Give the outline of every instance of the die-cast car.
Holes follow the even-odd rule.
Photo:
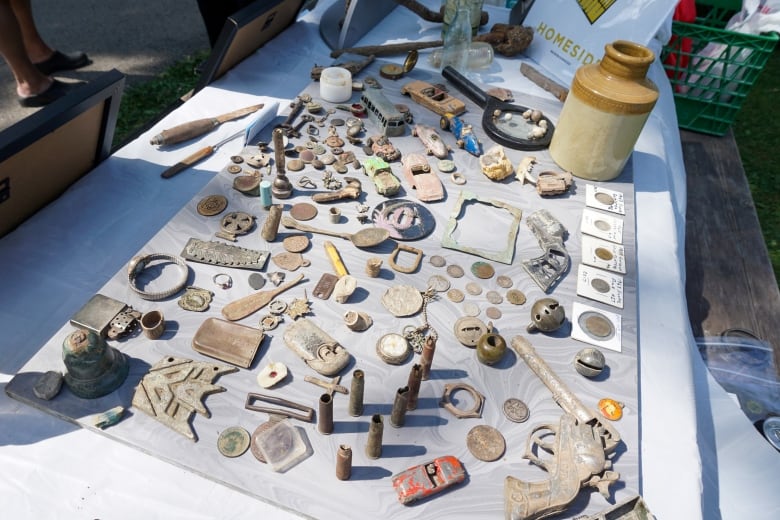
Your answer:
[[[397,493],[399,502],[404,505],[431,496],[465,480],[466,474],[461,462],[455,457],[450,455],[436,458],[431,461],[412,467],[397,474],[392,477],[393,486]]]

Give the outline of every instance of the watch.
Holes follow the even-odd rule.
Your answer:
[[[189,276],[189,269],[184,259],[180,256],[160,253],[153,253],[146,255],[140,255],[133,258],[128,265],[127,271],[129,288],[143,299],[155,301],[162,300],[174,295],[182,290],[186,284]],[[147,267],[151,263],[156,260],[161,260],[176,264],[179,271],[179,277],[174,286],[169,289],[158,292],[148,292],[143,290],[136,286],[136,282],[139,276]]]

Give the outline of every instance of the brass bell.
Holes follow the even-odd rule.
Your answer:
[[[129,363],[126,355],[107,345],[104,340],[92,331],[76,330],[69,335],[63,342],[63,358],[67,371],[64,377],[65,383],[72,392],[79,397],[89,399],[101,397],[117,389],[125,380],[129,371]]]

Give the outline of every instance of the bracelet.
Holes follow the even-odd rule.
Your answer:
[[[189,276],[189,268],[182,257],[175,255],[156,253],[143,256],[137,256],[132,259],[128,266],[128,281],[130,289],[144,299],[153,301],[162,300],[174,295],[182,290],[186,284]],[[145,292],[136,286],[136,279],[147,267],[154,260],[165,260],[174,263],[178,266],[180,274],[180,278],[173,288],[160,292]]]

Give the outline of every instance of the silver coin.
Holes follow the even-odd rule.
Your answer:
[[[477,316],[481,313],[478,305],[472,302],[468,302],[464,304],[463,311],[466,316],[473,317]]]
[[[466,286],[466,292],[467,292],[471,295],[478,295],[482,293],[482,289],[480,285],[474,282],[469,282]]]
[[[464,271],[462,267],[458,265],[454,264],[447,266],[447,274],[454,278],[459,278],[463,276],[464,275]]]
[[[491,307],[493,306],[486,308],[486,316],[491,319],[496,320],[500,319],[502,316],[502,312],[496,307]]]
[[[237,457],[246,452],[250,445],[250,435],[248,431],[243,428],[238,426],[226,428],[219,436],[217,442],[217,446],[220,453],[227,457]]]
[[[495,305],[501,304],[503,301],[503,296],[501,296],[501,294],[496,291],[492,290],[491,290],[486,293],[486,299],[491,303]]]
[[[516,398],[508,398],[503,405],[503,411],[506,417],[512,422],[521,423],[529,419],[530,413],[528,406],[522,401]]]
[[[497,277],[496,281],[500,288],[508,288],[512,287],[513,283],[512,279],[510,277],[503,275],[501,275]]]
[[[427,283],[429,287],[433,288],[434,291],[439,292],[443,292],[447,291],[450,287],[450,283],[447,279],[442,276],[438,275],[434,275],[429,278]]]
[[[506,443],[504,437],[497,429],[487,425],[478,425],[470,430],[467,436],[467,446],[469,450],[477,459],[488,462],[494,461],[498,459],[504,454],[506,447]]]
[[[249,277],[248,282],[251,288],[258,290],[262,288],[265,285],[266,281],[265,277],[259,273],[252,273]]]
[[[447,264],[446,263],[446,259],[443,257],[439,255],[435,255],[429,258],[431,259],[429,260],[430,264],[436,267],[442,267]]]
[[[447,291],[447,296],[452,302],[459,303],[463,301],[465,297],[464,293],[458,289],[454,288]]]

